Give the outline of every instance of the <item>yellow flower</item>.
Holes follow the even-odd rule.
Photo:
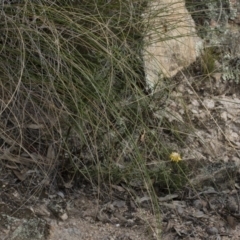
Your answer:
[[[178,162],[182,160],[182,159],[179,153],[175,152],[172,152],[169,157],[170,157],[171,161]]]

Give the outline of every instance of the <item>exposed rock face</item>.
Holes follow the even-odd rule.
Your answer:
[[[174,76],[178,71],[195,61],[197,56],[198,56],[202,45],[201,39],[196,35],[195,24],[190,14],[186,8],[184,0],[155,0],[149,5],[145,14],[144,15],[144,21],[146,25],[147,32],[144,41],[145,46],[143,56],[145,66],[146,80],[147,84],[151,89],[158,84],[160,84],[159,80],[161,76],[168,77]]]

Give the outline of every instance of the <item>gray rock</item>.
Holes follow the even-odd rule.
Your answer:
[[[215,227],[208,227],[210,228],[206,228],[208,229],[206,230],[208,234],[213,235],[217,235],[218,233],[218,229]]]

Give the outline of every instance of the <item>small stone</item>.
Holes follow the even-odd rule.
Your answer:
[[[237,202],[235,198],[231,196],[230,195],[227,201],[227,205],[228,209],[232,212],[237,212],[238,208],[238,206]]]
[[[191,103],[193,106],[199,107],[200,106],[199,102],[195,99],[193,99]]]
[[[215,227],[211,227],[207,228],[207,233],[211,235],[217,235],[218,233],[218,229]]]
[[[181,215],[184,213],[184,209],[180,206],[178,206],[177,209],[178,214]]]
[[[213,109],[215,107],[215,103],[214,100],[210,99],[205,99],[203,102],[205,107],[209,109]]]
[[[221,116],[221,118],[225,121],[227,121],[228,116],[227,112],[222,112],[220,116]]]
[[[63,221],[67,220],[68,218],[68,217],[67,213],[64,213],[58,217]]]
[[[203,205],[202,201],[198,199],[194,201],[193,204],[194,207],[200,210],[201,208],[202,210]]]
[[[197,114],[199,112],[195,109],[191,109],[191,111],[193,114]]]

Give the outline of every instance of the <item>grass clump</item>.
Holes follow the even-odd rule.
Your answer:
[[[213,73],[217,70],[216,63],[216,58],[212,49],[211,48],[207,48],[202,54],[201,59],[201,70],[203,73],[203,74],[207,75],[211,75]]]
[[[27,196],[37,193],[31,189],[53,186],[68,188],[81,183],[85,180],[97,186],[123,183],[150,195],[155,214],[159,213],[156,195],[158,189],[164,192],[171,192],[186,184],[188,169],[184,161],[177,163],[171,162],[169,156],[173,150],[167,146],[170,141],[164,128],[170,126],[154,115],[156,109],[164,108],[160,102],[153,100],[154,96],[146,95],[142,55],[144,28],[141,17],[147,5],[145,1],[83,1],[21,1],[15,4],[1,4],[0,66],[1,78],[1,133],[0,138],[1,148],[5,149],[1,164],[4,169],[13,168],[20,172],[31,170],[21,182],[28,186]],[[168,130],[177,136],[170,139],[176,141],[175,146],[182,141],[178,129]],[[170,92],[167,87],[157,94],[164,97]]]
[[[142,53],[146,28],[141,17],[146,11],[148,1],[138,0],[122,1],[118,0],[106,1],[101,0],[89,1],[50,1],[20,1],[15,4],[1,4],[0,42],[1,52],[0,58],[1,86],[2,97],[0,105],[1,109],[0,142],[4,154],[1,158],[2,169],[16,169],[17,173],[30,172],[20,180],[27,188],[26,196],[36,194],[36,189],[52,186],[68,188],[81,185],[84,180],[99,188],[99,195],[104,196],[105,192],[100,190],[102,186],[123,185],[135,190],[134,199],[150,194],[153,211],[157,216],[160,212],[157,195],[176,191],[186,184],[190,173],[191,167],[181,154],[178,161],[171,161],[170,155],[174,152],[181,152],[181,148],[186,147],[185,141],[192,129],[187,121],[176,119],[174,110],[164,116],[166,99],[175,86],[170,82],[152,96],[146,90]],[[202,71],[206,74],[212,73],[214,60],[207,49],[203,59]],[[169,120],[170,114],[174,120]]]

